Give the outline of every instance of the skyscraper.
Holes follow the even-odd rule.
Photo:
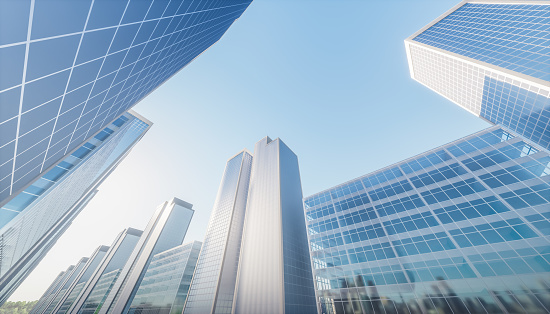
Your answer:
[[[98,133],[220,39],[235,20],[241,16],[252,0],[207,0],[203,1],[183,0],[163,1],[124,0],[116,1],[107,0],[57,1],[35,0],[0,1],[0,101],[2,108],[0,119],[0,207],[11,199]]]
[[[244,150],[228,160],[211,216],[202,248],[194,275],[192,285],[189,292],[185,307],[185,314],[199,313],[231,313],[234,295],[245,215],[252,163],[252,156],[248,151]]]
[[[463,1],[440,17],[405,40],[406,49],[411,77],[472,113],[494,124],[500,125],[522,136],[546,149],[550,148],[550,46],[550,3],[542,1],[528,1],[512,2],[493,0],[491,1]]]
[[[482,131],[308,197],[304,200],[310,249],[313,262],[317,302],[321,313],[493,313],[550,312],[550,175],[550,153],[536,148],[521,137],[497,126]]]
[[[67,311],[67,313],[80,313],[85,314],[92,313],[96,313],[102,306],[113,285],[127,263],[143,232],[132,228],[128,228],[119,234],[101,262],[84,286],[74,302]]]
[[[43,312],[48,314],[50,313],[65,314],[69,308],[76,299],[88,281],[95,272],[98,267],[99,267],[101,262],[106,255],[110,247],[102,245],[96,249],[90,257],[83,269],[73,281],[64,293],[60,296],[59,301],[55,304],[53,304],[53,310],[50,312]]]
[[[128,260],[117,276],[116,280],[110,285],[109,290],[105,295],[101,306],[91,313],[125,313],[129,310],[136,293],[140,286],[153,257],[157,254],[173,248],[182,244],[184,238],[194,213],[193,205],[177,198],[175,198],[160,205],[148,224],[139,241],[135,246]]]
[[[128,311],[129,314],[137,313],[144,314],[169,313],[182,313],[184,304],[186,299],[201,248],[201,242],[193,241],[159,253],[154,256],[132,301]]]
[[[31,311],[32,314],[41,313],[46,310],[48,305],[59,291],[66,281],[71,275],[75,269],[75,265],[71,265],[64,271],[59,274],[43,296],[41,297]]]
[[[148,130],[152,123],[134,112],[128,112],[121,116],[88,141],[8,202],[0,210],[0,289],[0,302],[3,303],[41,260],[78,214],[96,193],[98,187],[123,159]]]

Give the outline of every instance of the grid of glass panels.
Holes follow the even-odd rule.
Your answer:
[[[36,314],[42,312],[49,302],[48,302],[51,298],[58,290],[63,281],[70,272],[74,267],[72,264],[67,270],[60,273],[54,280],[48,289],[35,305],[30,312],[32,314]]]
[[[86,301],[78,313],[81,314],[94,314],[100,309],[121,271],[121,269],[117,269],[108,273],[102,274],[101,277],[88,297]]]
[[[157,254],[153,258],[133,299],[128,312],[129,314],[138,313],[146,314],[167,313],[182,313],[184,305],[201,248],[201,242],[194,241]]]
[[[153,1],[131,0],[112,1],[108,0],[57,1],[22,0],[0,2],[0,105],[0,202],[21,189],[43,172],[131,107],[221,38],[233,22],[244,12],[252,0],[157,0]]]
[[[462,107],[494,124],[501,125],[521,135],[546,149],[550,148],[550,131],[549,126],[550,113],[549,108],[550,88],[539,88],[527,83],[521,82],[510,76],[505,76],[464,61],[453,58],[446,55],[412,43],[408,43],[412,65],[412,72],[415,79]]]
[[[213,209],[196,269],[185,307],[185,314],[200,313],[231,313],[241,242],[252,162],[253,157],[248,152],[241,152],[227,162],[216,201]]]
[[[346,195],[335,194],[350,182],[305,198],[309,240],[315,281],[317,302],[321,313],[451,313],[549,312],[550,308],[550,178],[550,153],[537,149],[502,128],[495,126],[392,166],[392,170],[398,167],[404,175],[372,186],[364,186]],[[373,191],[387,190],[405,180],[413,187],[375,199],[371,197]],[[412,164],[420,164],[435,155],[447,158],[433,158],[434,162],[408,172],[407,168]],[[352,181],[358,183],[388,170],[384,169]],[[345,207],[336,207],[342,203],[353,204]],[[331,211],[325,208],[341,208]]]
[[[525,3],[523,4],[497,4],[467,3],[462,6],[417,36],[413,40],[478,60],[538,78],[550,82],[550,4]]]
[[[550,149],[550,130],[548,127],[550,123],[550,98],[506,82],[497,80],[490,77],[486,77],[483,87],[483,99],[482,99],[480,116],[494,123],[504,126],[547,149]],[[550,61],[550,54],[548,57]]]
[[[4,276],[42,237],[53,226],[70,210],[78,200],[91,191],[91,187],[100,182],[108,171],[124,156],[124,152],[132,147],[143,135],[148,129],[148,124],[132,115],[126,113],[77,150],[25,190],[25,191],[4,206],[0,211],[2,218],[2,228],[0,228],[0,240],[3,244],[0,248],[0,276]]]

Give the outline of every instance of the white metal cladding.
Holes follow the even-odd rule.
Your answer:
[[[284,313],[284,308],[282,238],[279,162],[279,140],[272,141],[267,136],[256,144],[254,153],[248,198],[248,202],[243,234],[238,276],[236,288],[233,312],[241,314],[249,313],[253,314],[260,313]]]

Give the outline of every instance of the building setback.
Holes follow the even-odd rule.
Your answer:
[[[128,112],[121,116],[21,192],[0,208],[0,240],[3,245],[0,248],[0,303],[5,302],[13,292],[37,265],[80,212],[97,192],[98,186],[105,180],[149,129],[152,123],[134,112]]]
[[[419,82],[472,113],[496,125],[500,125],[546,149],[550,149],[550,27],[550,3],[546,1],[519,1],[515,2],[488,0],[490,1],[463,1],[440,17],[405,40],[405,44],[411,77]]]
[[[222,313],[231,313],[233,303],[240,251],[252,163],[252,155],[245,150],[228,160],[220,186],[214,207],[212,212],[202,248],[193,278],[193,282],[185,306],[185,314]]]
[[[22,0],[0,2],[2,26],[0,32],[0,100],[2,111],[0,124],[0,207],[6,203],[113,122],[129,109],[219,40],[232,24],[247,8],[252,0],[207,0],[203,1],[183,0],[161,1],[121,0],[45,1]]]
[[[201,247],[201,242],[194,241],[176,247],[157,254],[153,258],[133,299],[129,308],[128,313],[152,314],[161,313],[182,313],[184,304],[186,299]]]
[[[414,313],[441,312],[445,313],[548,312],[550,308],[550,183],[550,155],[546,150],[536,148],[519,136],[495,126],[464,138],[308,197],[304,199],[310,248],[314,269],[317,303],[320,313]]]

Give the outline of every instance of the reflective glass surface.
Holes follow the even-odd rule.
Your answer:
[[[17,193],[39,175],[131,107],[216,42],[249,5],[251,0],[202,1],[182,0],[122,0],[118,1],[100,0],[64,1],[23,0],[0,2],[0,116],[0,204],[8,197]]]
[[[550,195],[550,154],[535,148],[500,127],[493,127],[391,166],[391,169],[401,169],[402,174],[375,186],[365,185],[348,194],[334,193],[351,184],[347,183],[304,199],[309,241],[314,271],[317,303],[321,313],[455,313],[548,312],[550,308]],[[387,168],[351,181],[360,182],[388,171]],[[435,162],[426,162],[434,156],[447,156]]]
[[[212,213],[189,293],[185,308],[185,314],[198,313],[231,313],[237,274],[238,264],[248,191],[252,161],[252,156],[245,151],[228,160],[215,204]]]
[[[182,313],[183,308],[189,289],[201,247],[201,242],[195,241],[157,254],[152,258],[151,262],[131,303],[128,313],[156,314],[157,313]]]
[[[106,175],[115,167],[128,150],[134,146],[149,128],[149,124],[130,114],[126,113],[115,121],[41,177],[17,196],[0,208],[0,239],[6,244],[0,251],[0,279],[5,280],[4,276],[11,270],[20,274],[10,279],[13,283],[20,282],[20,276],[24,277],[28,275],[27,271],[22,271],[29,266],[35,267],[38,262],[47,252],[51,246],[46,242],[39,242],[44,240],[43,236],[55,233],[60,235],[75,217],[79,210],[75,208],[83,198],[94,192],[94,188],[104,180]],[[20,260],[26,254],[37,254],[33,261],[32,265],[21,265]],[[0,299],[9,296],[14,290],[3,288],[0,292]],[[37,243],[45,248],[36,248]],[[58,230],[51,230],[55,225]]]
[[[467,3],[456,10],[417,36],[413,40],[478,60],[538,78],[550,82],[550,5],[533,3],[522,4],[499,4]]]

